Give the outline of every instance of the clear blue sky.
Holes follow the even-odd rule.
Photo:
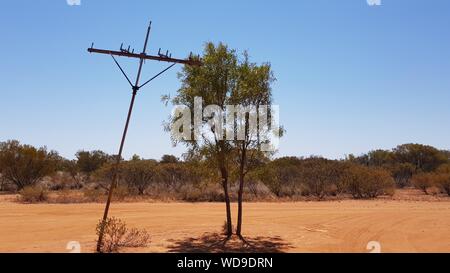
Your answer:
[[[428,144],[444,149],[450,149],[450,4],[449,0],[382,0],[382,6],[368,6],[365,0],[255,1],[117,1],[81,0],[81,6],[68,6],[65,0],[15,0],[3,2],[0,11],[0,141],[15,139],[38,146],[45,145],[71,159],[78,149],[99,149],[116,154],[130,97],[130,90],[109,56],[88,54],[85,49],[93,42],[100,48],[119,48],[121,41],[141,50],[148,20],[154,21],[149,47],[153,54],[160,48],[169,49],[176,57],[184,57],[191,51],[200,53],[205,41],[222,41],[239,50],[248,50],[255,62],[271,61],[277,80],[273,88],[276,103],[280,105],[281,121],[288,133],[281,141],[279,155],[320,155],[337,159],[351,153],[359,154],[375,148],[391,148],[399,144],[413,142]],[[162,94],[175,94],[179,84],[176,75],[178,67],[152,83],[139,93],[125,149],[125,158],[137,153],[147,158],[157,158],[166,153],[181,155],[185,147],[173,148],[161,124],[172,110],[159,102]],[[145,79],[164,67],[164,64],[147,62],[143,74]],[[127,71],[134,76],[137,63],[121,60]]]

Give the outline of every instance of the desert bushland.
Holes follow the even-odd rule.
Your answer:
[[[348,160],[355,163],[369,167],[380,167],[388,169],[394,167],[399,164],[409,164],[414,168],[414,173],[429,172],[433,172],[442,164],[448,163],[449,161],[448,151],[443,150],[439,150],[431,146],[419,144],[410,143],[406,144],[402,144],[391,150],[375,150],[359,156],[349,155]]]
[[[251,156],[246,164],[245,184],[240,188],[239,164],[235,164],[238,152],[229,150],[226,159],[228,201],[237,201],[241,191],[243,200],[259,201],[278,200],[304,200],[332,198],[346,198],[350,195],[355,198],[371,198],[374,194],[357,192],[363,190],[367,192],[383,184],[381,180],[371,179],[366,184],[361,178],[357,178],[351,188],[341,177],[345,174],[349,176],[349,170],[354,166],[372,169],[382,169],[388,172],[395,182],[397,188],[413,186],[428,194],[449,194],[449,184],[450,164],[443,159],[449,152],[429,148],[423,145],[400,145],[402,157],[397,157],[397,151],[377,150],[359,157],[349,156],[344,160],[331,160],[316,157],[308,158],[287,157],[275,159],[269,157]],[[17,192],[19,187],[7,173],[13,173],[20,181],[31,181],[29,186],[40,185],[50,191],[50,199],[44,202],[76,203],[85,202],[103,202],[111,181],[113,166],[105,152],[85,152],[76,155],[80,158],[69,161],[58,156],[56,152],[46,152],[46,148],[34,148],[28,145],[22,145],[15,140],[1,143],[0,156],[0,191]],[[137,156],[123,162],[118,169],[118,186],[113,198],[118,201],[131,201],[145,198],[168,201],[207,202],[226,202],[227,198],[223,188],[222,171],[217,168],[217,155],[208,149],[200,149],[186,154],[182,160],[166,154],[160,161],[142,159]],[[384,193],[391,193],[393,189],[389,185]],[[415,158],[422,163],[412,164]],[[359,176],[368,176],[363,172],[359,172]],[[40,198],[29,198],[34,202]],[[86,179],[89,172],[90,179]],[[16,155],[18,160],[13,160]]]
[[[346,168],[346,164],[338,161],[333,161],[318,157],[304,158],[287,157],[274,160],[263,167],[255,171],[253,175],[257,177],[278,197],[313,196],[320,200],[328,196],[332,196],[336,195],[342,191],[342,187],[340,184],[340,177]]]

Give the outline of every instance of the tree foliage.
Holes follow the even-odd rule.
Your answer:
[[[163,155],[160,161],[160,163],[165,164],[166,164],[173,163],[171,164],[179,163],[179,159],[176,156],[172,155]]]
[[[113,157],[99,150],[94,150],[96,151],[78,151],[76,154],[76,158],[77,158],[75,167],[79,171],[83,173],[89,177],[93,173],[97,170],[101,168],[104,164],[110,161]]]
[[[46,147],[36,148],[29,145],[23,145],[16,141],[8,141],[0,143],[0,169],[3,178],[14,184],[18,190],[20,190],[27,186],[32,186],[39,182],[42,178],[55,172],[61,159],[55,151],[47,151]]]
[[[132,160],[122,163],[120,166],[120,176],[124,181],[130,190],[136,191],[138,195],[143,195],[148,187],[153,183],[156,183],[157,179],[157,162],[153,160]]]
[[[445,152],[439,150],[431,146],[418,144],[404,144],[396,147],[393,151],[396,161],[402,163],[407,163],[412,164],[415,168],[416,172],[430,172],[434,171],[442,164],[446,163],[449,159]]]
[[[206,43],[202,58],[203,66],[185,66],[179,76],[181,82],[181,86],[172,102],[176,105],[184,105],[189,108],[191,113],[194,113],[194,101],[196,97],[201,97],[204,105],[217,105],[224,113],[226,106],[230,100],[230,95],[236,86],[237,78],[237,65],[238,59],[235,50],[231,50],[225,45],[221,43],[215,45],[212,43]],[[228,235],[231,236],[232,232],[231,207],[229,193],[229,166],[230,160],[229,155],[232,148],[230,144],[226,140],[218,138],[211,139],[203,134],[201,139],[194,139],[195,131],[192,127],[182,129],[188,130],[192,137],[181,141],[189,147],[192,152],[197,152],[206,157],[214,163],[220,175],[225,198]],[[199,125],[206,125],[211,117],[201,115],[202,117]],[[217,130],[221,128],[211,128],[212,135],[219,135],[223,133]],[[174,117],[169,123],[169,127],[177,121],[179,117]],[[174,139],[175,144],[180,141]]]

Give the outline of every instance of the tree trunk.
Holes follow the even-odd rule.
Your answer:
[[[236,235],[239,235],[237,236],[242,237],[241,231],[242,229],[242,218],[243,210],[242,206],[243,196],[243,190],[244,178],[240,175],[239,187],[238,194],[238,217],[237,222]]]
[[[238,217],[237,224],[236,233],[241,239],[242,237],[242,232],[241,234],[242,226],[242,219],[243,209],[242,205],[243,201],[243,197],[244,181],[245,175],[244,170],[245,172],[246,152],[246,147],[245,140],[242,145],[242,150],[240,166],[239,175],[239,180],[238,201]]]
[[[229,238],[233,235],[232,227],[231,208],[229,195],[228,188],[228,173],[225,167],[223,166],[222,165],[220,169],[221,173],[223,190],[224,190],[224,195],[226,207],[226,211],[227,231],[227,237]]]

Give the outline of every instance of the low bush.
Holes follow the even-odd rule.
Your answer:
[[[64,172],[60,171],[49,177],[49,181],[47,182],[49,190],[55,191],[73,189],[81,189],[83,185],[74,179],[72,177],[68,172]]]
[[[72,197],[72,192],[68,189],[63,189],[59,191],[58,190],[58,194],[56,198],[55,197],[55,202],[58,203],[78,203]]]
[[[141,247],[146,247],[150,242],[150,236],[146,230],[140,230],[135,228],[129,229],[128,228],[125,222],[120,219],[112,217],[103,222],[104,221],[99,221],[96,230],[98,236],[103,227],[104,232],[103,237],[103,241],[100,248],[100,252],[105,253],[112,253],[119,252],[121,248],[132,247],[130,248]]]
[[[450,164],[444,164],[438,168],[437,172],[439,176],[436,186],[438,187],[445,193],[449,196],[450,196]]]
[[[25,187],[21,190],[19,192],[20,198],[19,196],[20,201],[27,203],[33,203],[44,202],[48,200],[48,191],[43,187],[38,185],[36,186],[27,186]]]
[[[343,174],[341,179],[344,186],[345,191],[352,195],[352,197],[357,199],[366,198],[375,198],[383,194],[393,194],[393,190],[395,186],[395,183],[388,171],[382,169],[365,167],[363,166],[354,165],[347,169]]]
[[[443,192],[450,196],[450,177],[449,175],[446,175],[439,181],[438,185]]]
[[[114,188],[113,195],[113,199],[116,201],[121,201],[125,200],[129,195],[130,197],[130,192],[127,186],[125,185],[118,185],[118,186]]]
[[[433,185],[438,188],[441,192],[446,194],[450,196],[450,174],[444,173],[437,173],[439,174],[435,174],[433,178]]]
[[[103,189],[89,188],[84,188],[83,191],[83,195],[86,201],[89,202],[99,202],[104,200],[105,198],[105,192]]]
[[[84,203],[87,201],[85,197],[83,192],[78,190],[63,189],[63,190],[51,192],[49,198],[48,203],[68,204]]]
[[[224,202],[224,194],[217,185],[212,185],[208,187],[198,187],[191,185],[186,185],[181,187],[178,191],[178,198],[184,201],[191,202]]]
[[[398,163],[400,164],[396,164],[390,168],[392,176],[394,179],[398,188],[404,188],[410,186],[411,180],[412,177],[415,171],[415,166],[409,163]]]
[[[435,176],[433,173],[422,173],[414,176],[412,180],[412,184],[413,184],[415,188],[422,190],[425,194],[428,194],[428,188],[432,187],[434,182],[433,183]]]

